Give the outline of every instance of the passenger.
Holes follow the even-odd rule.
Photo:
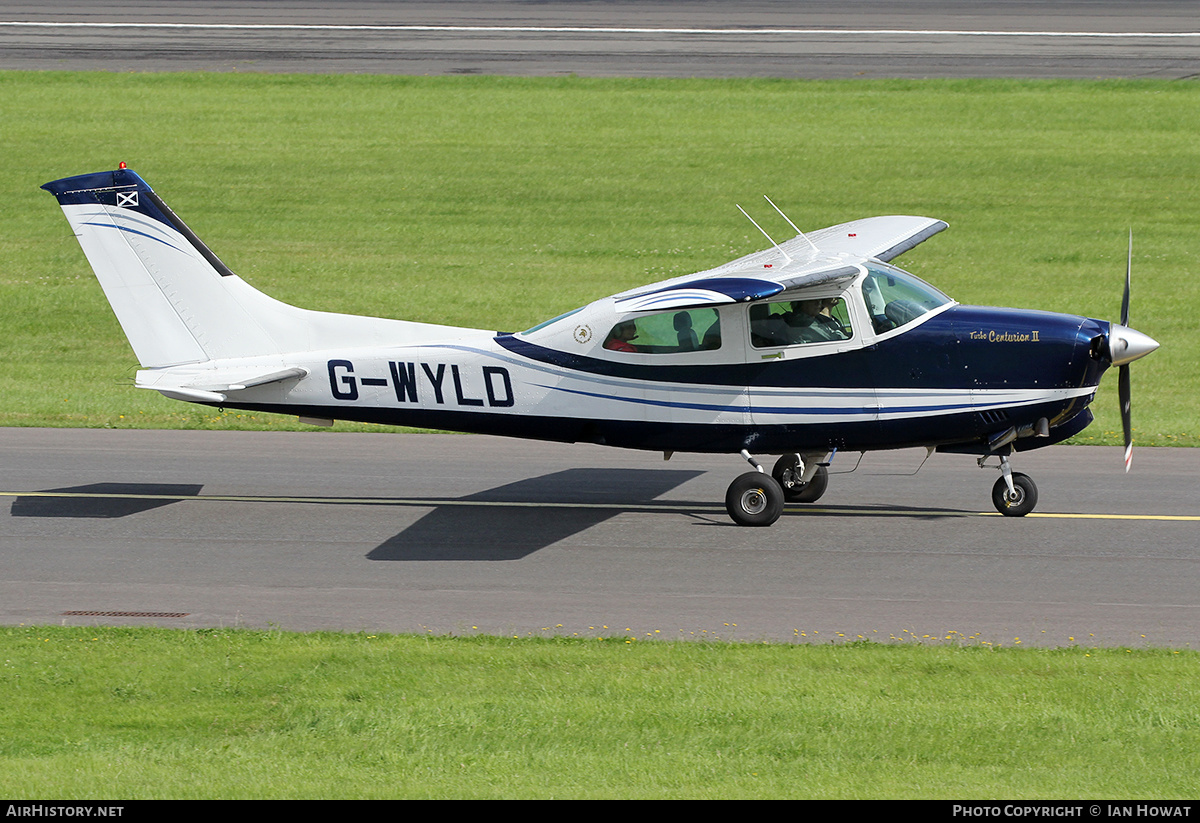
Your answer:
[[[624,321],[616,325],[609,334],[603,346],[605,349],[624,352],[637,352],[638,348],[628,341],[638,338],[636,327],[633,321]]]

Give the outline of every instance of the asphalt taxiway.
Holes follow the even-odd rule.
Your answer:
[[[647,453],[456,435],[10,429],[0,429],[0,623],[268,627],[402,632],[614,635],[824,641],[913,639],[1032,645],[1200,645],[1200,492],[1200,450],[1138,449],[1133,474],[1123,473],[1119,448],[1059,447],[1017,456],[1018,468],[1034,477],[1042,490],[1038,512],[1024,519],[1003,518],[990,509],[989,490],[998,474],[965,457],[936,455],[917,472],[924,450],[868,454],[853,472],[858,455],[840,455],[829,490],[818,506],[795,506],[767,530],[736,527],[722,509],[725,486],[746,467],[738,458]]]

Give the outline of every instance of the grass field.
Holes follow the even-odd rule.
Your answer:
[[[939,639],[932,645],[803,645],[708,642],[642,642],[628,638],[460,638],[231,631],[11,627],[0,629],[0,785],[9,800],[105,798],[935,798],[977,799],[1194,798],[1200,790],[1200,703],[1194,698],[1198,653],[1076,646],[1054,650],[986,647],[962,638]]]
[[[952,228],[899,261],[962,302],[1051,309],[1112,319],[1118,315],[1129,229],[1135,237],[1132,325],[1160,340],[1162,349],[1134,366],[1134,424],[1139,443],[1197,445],[1198,344],[1191,311],[1200,301],[1196,269],[1200,156],[1200,85],[1176,82],[624,80],[193,74],[0,73],[0,146],[10,164],[0,225],[0,330],[8,351],[0,378],[0,425],[298,428],[293,418],[218,413],[131,389],[136,363],[53,199],[37,188],[48,179],[129,164],[145,177],[236,272],[274,297],[305,307],[512,330],[639,283],[707,268],[765,244],[733,205],[740,202],[781,234],[760,196],[768,193],[801,227],[818,227],[873,214],[908,213],[945,218]],[[1096,422],[1077,442],[1118,442],[1114,378],[1101,387]]]

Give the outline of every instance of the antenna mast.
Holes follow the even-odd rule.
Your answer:
[[[819,253],[819,249],[815,245],[790,219],[768,196],[764,195],[764,199],[774,208],[797,233],[811,247],[814,252]]]
[[[788,263],[792,262],[792,259],[770,236],[740,205],[735,204],[739,210],[768,240],[783,256]]]

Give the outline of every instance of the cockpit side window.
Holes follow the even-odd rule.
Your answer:
[[[948,297],[918,278],[898,269],[871,264],[867,266],[868,273],[862,284],[863,297],[875,331],[881,334],[904,326],[933,309],[950,302]]]
[[[721,345],[721,332],[718,312],[710,307],[638,316],[618,322],[607,335],[603,345],[605,349],[614,351],[659,354],[717,350]]]
[[[752,345],[757,348],[763,348],[848,340],[853,334],[848,309],[843,299],[830,297],[771,303],[760,303],[751,306],[749,315]]]

